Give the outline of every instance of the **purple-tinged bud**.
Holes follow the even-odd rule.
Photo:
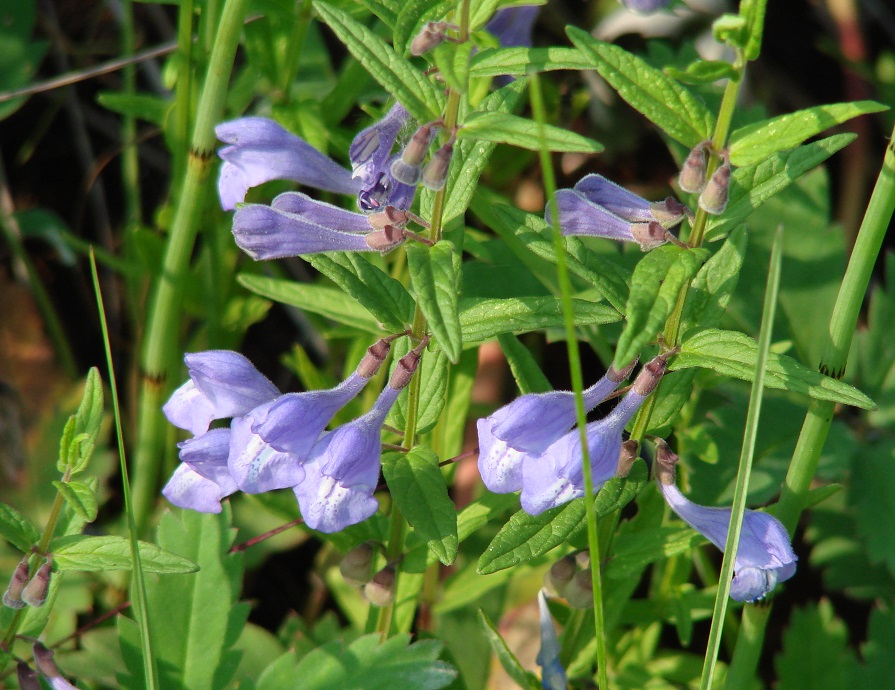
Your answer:
[[[422,350],[428,343],[428,338],[425,338],[420,344],[399,360],[395,369],[389,381],[389,387],[397,390],[401,390],[409,384],[422,356]]]
[[[373,576],[372,580],[365,585],[363,591],[368,600],[374,605],[380,607],[388,606],[394,603],[395,599],[396,570],[393,565],[387,565]]]
[[[26,604],[22,600],[22,594],[28,582],[29,566],[29,556],[25,556],[17,566],[12,576],[8,587],[3,595],[3,604],[9,607],[16,609],[24,608]]]
[[[400,157],[393,162],[391,168],[392,176],[401,183],[409,185],[416,185],[421,177],[420,167],[425,158],[433,137],[433,124],[421,126],[414,134],[409,143],[402,152]]]
[[[688,207],[672,197],[667,197],[664,201],[650,203],[649,212],[663,227],[670,228],[678,225],[687,216],[692,222],[693,218],[692,212]]]
[[[371,570],[375,553],[373,545],[369,542],[364,542],[346,553],[339,564],[340,573],[347,584],[357,587],[367,584],[371,579]]]
[[[48,591],[52,572],[52,566],[48,558],[40,567],[35,575],[22,591],[21,598],[26,604],[35,608],[39,608],[43,606],[46,601]]]
[[[577,572],[565,589],[565,597],[570,607],[578,609],[589,609],[594,606],[592,577],[590,568]]]
[[[544,586],[552,596],[564,596],[567,585],[571,582],[578,570],[577,564],[574,556],[570,554],[555,562],[547,572],[544,577]]]
[[[671,353],[662,353],[646,364],[639,373],[633,385],[632,390],[639,395],[645,397],[654,391],[659,384],[666,370],[668,357]]]
[[[406,236],[404,229],[395,225],[387,225],[381,229],[374,231],[365,236],[364,240],[370,248],[383,254],[388,253],[405,242]]]
[[[670,448],[664,440],[659,439],[656,445],[655,460],[653,472],[656,479],[661,485],[675,485],[675,467],[679,458]]]
[[[651,221],[647,223],[635,223],[631,224],[630,228],[633,238],[640,246],[641,250],[645,252],[667,243],[669,233],[667,229],[657,221]]]
[[[616,370],[613,366],[610,366],[606,374],[607,379],[617,384],[628,378],[636,365],[639,358],[634,358],[631,362],[620,370]]]
[[[49,680],[62,676],[54,659],[54,652],[38,641],[33,646],[33,658],[39,672]]]
[[[19,690],[41,690],[40,681],[35,671],[23,661],[17,662],[17,677]]]
[[[639,449],[639,441],[630,439],[622,443],[621,451],[619,457],[618,466],[615,477],[627,477],[634,464],[638,457]]]
[[[429,22],[425,24],[419,33],[412,41],[410,47],[410,53],[414,56],[420,56],[432,50],[442,43],[447,38],[446,31],[448,28],[459,29],[456,26],[443,21]]]
[[[452,140],[445,144],[437,150],[423,170],[421,182],[424,186],[433,191],[439,191],[444,188],[453,151],[453,137]]]
[[[375,229],[383,229],[391,225],[400,227],[405,225],[415,216],[410,211],[399,209],[393,206],[389,205],[379,212],[367,215],[367,220],[370,226]]]
[[[728,203],[731,172],[729,157],[725,155],[722,165],[713,173],[704,190],[700,195],[698,201],[699,205],[703,210],[712,215],[719,215],[723,213]]]
[[[706,147],[709,142],[705,141],[699,144],[690,152],[681,169],[678,180],[679,187],[685,192],[690,193],[700,193],[706,188]]]
[[[368,379],[373,377],[378,371],[390,352],[390,344],[393,337],[381,339],[368,348],[366,353],[356,369],[356,373],[362,377]]]

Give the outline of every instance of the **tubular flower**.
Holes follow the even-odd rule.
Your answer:
[[[220,124],[215,129],[217,137],[227,145],[217,152],[223,162],[217,186],[223,210],[233,210],[250,188],[275,179],[286,179],[323,190],[346,194],[357,194],[361,188],[361,183],[353,179],[350,172],[303,140],[289,132],[275,121],[261,117],[246,117]]]
[[[669,237],[668,229],[680,223],[687,213],[686,207],[670,196],[661,202],[649,202],[599,175],[592,174],[583,178],[571,189],[557,190],[556,202],[560,227],[564,235],[588,235],[638,243],[645,252],[667,242]],[[545,215],[548,222],[552,222],[553,209],[549,205]]]
[[[566,673],[560,661],[560,655],[561,649],[552,618],[547,603],[545,590],[541,589],[538,593],[538,601],[540,617],[540,649],[537,655],[536,662],[542,669],[542,687],[546,690],[566,690],[568,686]]]
[[[308,460],[304,465],[305,477],[294,489],[304,521],[311,528],[326,533],[336,532],[367,519],[377,511],[378,504],[373,495],[379,479],[381,451],[381,428],[389,411],[403,388],[408,384],[421,355],[416,349],[400,360],[389,382],[367,414],[324,435],[314,447]]]
[[[484,28],[497,38],[502,47],[514,47],[519,46],[530,47],[532,43],[532,29],[541,9],[541,5],[522,5],[524,6],[508,7],[498,10],[486,24]]]
[[[531,515],[536,515],[584,495],[585,491],[582,463],[580,431],[574,429],[552,444],[539,455],[527,454],[523,455],[521,504],[523,509]],[[622,432],[626,424],[656,387],[665,371],[667,355],[660,355],[643,367],[631,389],[609,415],[598,421],[590,423],[586,427],[589,457],[595,491],[616,474],[623,451]]]
[[[574,393],[567,391],[554,391],[545,393],[524,395],[477,422],[479,445],[479,471],[487,489],[497,493],[509,493],[522,489],[522,477],[523,457],[527,454],[539,454],[565,434],[575,424],[576,414]],[[583,392],[585,410],[590,411],[606,398],[629,374],[634,365],[633,361],[630,366],[619,372],[611,368],[604,377]]]
[[[227,461],[229,453],[231,430],[222,428],[212,430],[200,436],[182,442],[178,445],[182,462],[164,488],[162,492],[169,502],[178,507],[209,513],[221,513],[221,500],[237,491],[237,484],[230,474]]]
[[[762,599],[780,582],[787,580],[795,573],[797,557],[792,548],[789,535],[781,522],[769,514],[747,509],[744,514],[741,534],[737,548],[730,597],[738,601],[752,602]],[[725,547],[732,512],[731,508],[701,506],[690,501],[680,492],[675,483],[675,465],[677,457],[664,442],[659,442],[656,455],[656,476],[665,499],[676,513],[694,529],[702,534],[722,552]]]
[[[376,182],[377,175],[385,169],[396,140],[403,126],[410,120],[410,116],[404,107],[397,102],[386,114],[382,119],[357,134],[351,144],[349,150],[349,158],[352,165],[354,178],[359,178],[366,187]]]

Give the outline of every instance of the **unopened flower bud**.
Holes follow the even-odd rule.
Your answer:
[[[391,170],[392,176],[401,183],[409,185],[416,185],[421,177],[420,166],[425,158],[433,137],[432,125],[424,125],[418,129],[402,152],[401,156],[392,163]]]
[[[48,558],[40,567],[35,575],[25,587],[22,593],[21,597],[24,602],[30,606],[37,608],[43,606],[46,600],[52,571],[51,563]]]
[[[422,350],[428,342],[428,338],[425,338],[423,342],[399,360],[393,372],[389,381],[389,387],[399,390],[407,386],[418,366],[421,356]]]
[[[681,189],[688,193],[699,193],[703,191],[706,185],[706,159],[705,148],[708,142],[700,142],[689,154],[683,165],[679,175],[678,182]]]
[[[446,38],[446,29],[453,26],[445,22],[441,21],[439,22],[429,22],[425,24],[419,33],[412,41],[410,47],[410,53],[414,56],[420,56],[432,50],[442,43]]]
[[[656,221],[631,223],[631,231],[634,239],[640,246],[641,250],[645,252],[667,243],[668,231],[663,225]]]
[[[371,570],[375,551],[373,545],[369,542],[365,542],[347,552],[340,562],[339,567],[340,573],[347,584],[358,587],[365,585],[371,578]]]
[[[36,642],[33,646],[33,655],[38,671],[48,679],[52,679],[62,676],[54,659],[54,652],[46,647],[41,642]]]
[[[371,378],[377,373],[390,351],[391,338],[383,338],[378,341],[368,348],[367,352],[359,364],[356,370],[359,375],[367,379]]]
[[[410,219],[412,215],[409,211],[399,209],[393,206],[387,206],[382,211],[368,215],[367,220],[371,227],[375,229],[382,229],[390,225],[399,226],[405,226]]]
[[[376,606],[382,607],[391,605],[395,599],[395,593],[396,571],[394,565],[387,565],[373,576],[372,580],[364,586],[364,593],[368,600]]]
[[[713,173],[704,190],[700,195],[698,201],[699,205],[703,210],[712,215],[720,215],[726,208],[729,196],[729,188],[731,176],[731,167],[728,159],[726,156],[721,166]]]
[[[638,459],[639,446],[639,442],[633,438],[623,442],[619,457],[618,466],[616,472],[616,477],[627,477],[634,463]]]
[[[423,170],[422,175],[422,184],[429,189],[436,191],[442,190],[446,182],[449,167],[453,151],[453,141],[449,141],[437,150]]]
[[[649,362],[642,368],[633,385],[633,391],[639,395],[645,397],[654,391],[659,384],[666,370],[669,353],[662,353]]]
[[[578,609],[588,609],[593,607],[594,603],[593,597],[592,574],[589,569],[578,571],[566,587],[564,595],[570,607]]]
[[[14,609],[22,609],[26,604],[22,600],[22,594],[28,582],[29,564],[29,557],[25,556],[17,566],[11,578],[9,585],[3,595],[3,604]]]
[[[17,665],[17,670],[18,686],[19,690],[41,690],[41,686],[36,672],[24,662],[19,661]]]
[[[609,369],[606,375],[609,380],[615,383],[619,383],[628,378],[636,365],[638,361],[638,358],[634,358],[630,363],[619,370],[617,370],[610,365]]]
[[[403,228],[393,225],[387,225],[381,229],[371,232],[365,236],[365,241],[368,246],[377,251],[384,254],[403,244],[406,238]]]
[[[544,585],[553,596],[563,596],[567,586],[574,577],[578,569],[576,562],[575,556],[570,554],[555,562],[545,574],[544,579]]]
[[[665,441],[661,439],[657,443],[656,448],[654,468],[654,476],[660,484],[667,485],[675,485],[675,467],[679,457],[673,452]]]
[[[673,197],[668,197],[660,202],[652,202],[649,207],[649,212],[663,227],[668,228],[674,227],[682,221],[685,216],[692,217],[692,213],[689,208]]]

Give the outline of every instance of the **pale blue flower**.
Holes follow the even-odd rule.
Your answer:
[[[237,484],[230,474],[228,467],[231,429],[221,428],[213,430],[178,444],[182,461],[162,491],[169,502],[178,507],[209,513],[221,513],[221,500],[237,491]]]
[[[547,690],[567,690],[568,686],[566,673],[560,661],[561,648],[547,602],[545,590],[541,589],[538,593],[538,600],[540,619],[540,641],[541,645],[536,660],[537,664],[542,668],[542,689]]]
[[[541,5],[515,6],[499,9],[486,24],[484,28],[497,38],[502,47],[508,47],[523,46],[528,47],[532,45],[532,29],[541,9]]]

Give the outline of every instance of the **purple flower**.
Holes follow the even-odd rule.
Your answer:
[[[378,176],[385,170],[397,137],[401,129],[410,119],[409,113],[400,104],[396,103],[383,118],[356,135],[349,148],[349,156],[353,169],[353,177],[360,178],[365,187],[369,187],[378,182]]]
[[[213,420],[243,415],[259,405],[279,395],[277,388],[253,366],[247,358],[237,352],[220,350],[186,354],[184,359],[189,371],[190,380],[175,391],[163,408],[163,412],[171,423],[198,436],[205,433]]]
[[[738,601],[752,602],[762,599],[780,582],[787,580],[795,573],[797,557],[792,548],[789,535],[781,522],[769,514],[746,509],[734,564],[734,576],[730,591],[731,598]],[[662,441],[657,447],[656,460],[656,476],[665,499],[676,513],[694,529],[702,534],[721,551],[725,548],[732,512],[731,508],[701,506],[688,500],[676,486],[674,469],[677,458]]]
[[[336,532],[371,517],[379,507],[373,495],[379,479],[381,448],[381,426],[401,390],[388,385],[382,392],[371,410],[363,416],[328,433],[315,445],[310,458],[304,465],[305,479],[293,488],[305,523],[313,529],[326,533]]]
[[[532,30],[541,8],[540,4],[539,5],[509,7],[498,10],[485,26],[486,30],[496,37],[502,47],[508,47],[523,46],[528,47],[532,45]]]
[[[179,444],[181,463],[162,491],[163,495],[174,505],[206,513],[221,513],[221,500],[237,491],[237,486],[228,469],[228,460],[231,433],[230,429],[214,429]]]
[[[509,493],[522,489],[522,477],[523,457],[527,454],[539,454],[565,434],[575,424],[576,414],[574,393],[566,391],[553,391],[548,393],[524,395],[477,422],[479,445],[479,470],[487,489],[497,493]],[[585,410],[590,411],[609,395],[629,374],[634,362],[620,373],[612,369],[594,385],[583,392]]]
[[[256,408],[246,415],[233,420],[229,459],[229,470],[240,490],[249,493],[258,493],[295,486],[303,481],[306,475],[303,463],[335,414],[364,388],[369,379],[355,372],[338,386],[332,389],[282,395]]]
[[[521,504],[523,509],[531,515],[536,515],[585,495],[580,434],[577,428],[561,437],[540,454],[524,454],[522,458],[522,481]],[[616,474],[622,452],[622,433],[626,424],[637,411],[651,392],[657,387],[666,368],[667,355],[660,355],[643,367],[631,389],[617,406],[604,418],[586,425],[586,433],[593,483],[595,491]]]
[[[364,237],[372,231],[366,215],[349,211],[311,198],[298,192],[287,192],[276,197],[270,206],[255,204],[245,204],[235,212],[232,229],[237,245],[256,260],[270,259],[332,251],[374,251]]]
[[[227,145],[218,152],[223,162],[218,183],[219,196],[224,210],[231,210],[244,199],[248,189],[272,180],[287,179],[323,190],[346,194],[357,194],[361,188],[361,183],[353,179],[350,172],[303,140],[289,132],[273,120],[261,117],[247,117],[219,124],[215,129],[217,137]]]
[[[668,241],[667,229],[679,223],[687,213],[687,208],[671,197],[661,202],[649,202],[599,175],[592,174],[583,178],[571,189],[557,190],[556,202],[561,230],[564,235],[588,235],[638,243],[645,252]],[[552,222],[552,208],[548,205],[545,215],[548,222]]]
[[[653,13],[663,9],[670,4],[670,0],[620,0],[621,4],[632,11],[643,14]]]
[[[561,649],[552,618],[547,603],[545,590],[541,589],[538,593],[538,600],[540,619],[540,641],[541,645],[536,660],[537,664],[542,667],[542,689],[547,690],[567,690],[568,684],[565,671],[560,661],[560,655]]]

